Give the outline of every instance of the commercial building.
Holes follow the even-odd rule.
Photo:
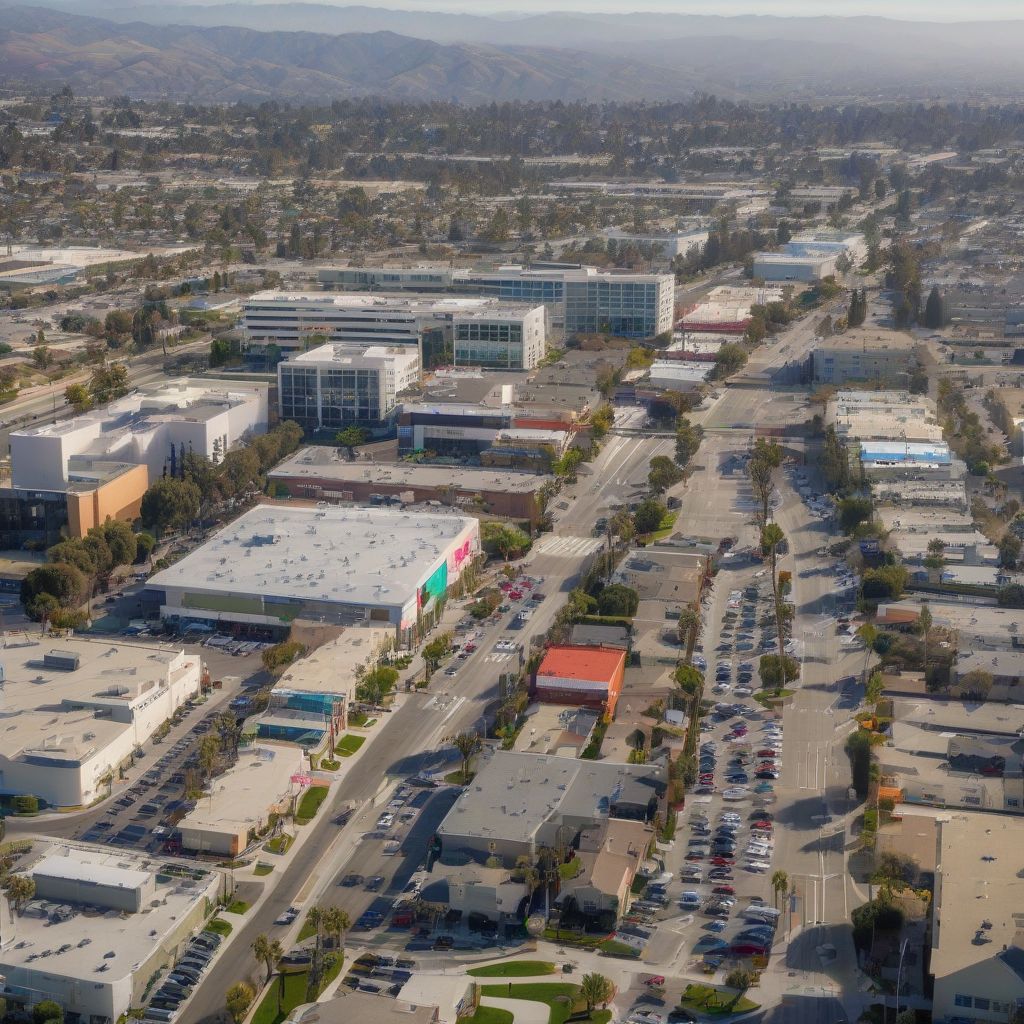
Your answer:
[[[54,639],[26,634],[7,634],[1,650],[3,675],[0,690],[5,724],[4,741],[0,748],[0,793],[7,796],[31,794],[55,808],[85,806],[108,793],[120,767],[129,762],[135,750],[188,699],[200,693],[201,659],[170,646],[154,647],[71,638]]]
[[[668,261],[687,254],[691,247],[695,246],[699,249],[707,243],[709,235],[708,230],[695,229],[661,233],[633,233],[613,228],[604,230],[605,238],[620,245],[633,245],[650,251],[658,258]]]
[[[160,606],[160,616],[182,626],[196,622],[269,636],[284,635],[296,617],[339,625],[392,624],[401,639],[416,626],[418,616],[440,598],[480,551],[478,520],[454,515],[416,513],[370,508],[305,508],[261,504],[225,527],[202,546],[149,580],[148,593]]]
[[[533,367],[546,349],[546,321],[543,307],[539,303],[511,302],[499,297],[450,296],[414,298],[402,296],[265,291],[250,296],[244,303],[242,325],[247,349],[264,353],[273,348],[286,355],[328,342],[371,347],[408,346],[418,351],[424,369],[452,362],[455,339],[460,337],[459,350],[466,363],[471,352],[489,360],[489,364],[518,370]]]
[[[292,665],[272,688],[266,711],[246,721],[245,730],[262,739],[296,744],[308,751],[318,751],[324,748],[346,728],[348,713],[354,701],[360,673],[373,667],[385,653],[395,645],[395,630],[389,627],[362,626],[346,629],[336,638],[324,644]]]
[[[844,390],[836,393],[829,402],[826,411],[826,424],[832,426],[839,438],[863,441],[890,441],[898,439],[913,443],[927,443],[942,442],[943,435],[934,400],[924,395],[913,395],[905,391],[858,391]]]
[[[373,428],[385,426],[394,418],[398,395],[419,383],[421,371],[419,349],[409,346],[363,346],[347,344],[325,344],[278,363],[279,406],[281,419],[293,420],[309,431],[329,430],[337,431],[351,425]]]
[[[1024,880],[1020,875],[1020,822],[995,815],[960,813],[939,817],[939,839],[932,914],[930,971],[933,977],[932,1019],[938,1024],[989,1023],[1006,1021],[1024,997]]]
[[[605,271],[585,265],[553,265],[526,266],[510,265],[487,271],[416,267],[407,269],[321,268],[318,277],[324,288],[363,289],[379,285],[392,290],[451,291],[490,297],[505,303],[544,304],[553,327],[568,334],[607,333],[617,336],[647,338],[671,330],[674,310],[674,276],[670,274],[641,274],[624,271]]]
[[[443,856],[469,856],[480,863],[497,856],[511,866],[520,855],[535,859],[540,847],[568,848],[579,831],[610,817],[651,822],[664,795],[666,776],[663,764],[632,765],[499,750],[478,771],[471,786],[464,790],[437,830]]]
[[[867,242],[864,235],[858,232],[851,232],[835,229],[824,229],[820,228],[798,233],[784,246],[784,251],[797,254],[806,251],[831,252],[837,255],[845,254],[853,266],[857,266],[867,258],[868,252]]]
[[[753,257],[752,276],[768,281],[816,282],[826,277],[835,275],[838,255],[831,251],[806,248],[802,251],[763,252],[755,253]]]
[[[294,498],[335,503],[404,504],[435,502],[480,510],[486,514],[536,522],[541,514],[539,492],[552,477],[527,472],[484,469],[479,467],[421,464],[407,462],[381,463],[364,459],[349,460],[341,450],[323,447],[309,447],[296,452],[269,473],[268,479],[280,497],[283,492]]]
[[[297,745],[261,743],[240,748],[237,762],[228,771],[211,782],[207,791],[197,800],[196,805],[179,823],[182,847],[189,851],[210,853],[225,857],[238,857],[259,837],[268,832],[270,815],[286,813],[301,787],[291,779],[305,766],[305,754]]]
[[[863,330],[856,330],[820,341],[811,355],[813,379],[816,383],[839,385],[856,382],[873,383],[888,387],[898,387],[905,383],[916,362],[913,337],[901,334],[876,334]]]
[[[925,443],[901,441],[865,441],[860,444],[860,461],[865,477],[869,479],[891,479],[902,476],[927,476],[945,479],[959,479],[967,469],[963,463],[953,458],[949,445],[942,441]]]
[[[12,431],[10,436],[12,487],[0,490],[0,533],[15,538],[20,532],[47,532],[47,516],[39,517],[33,507],[48,502],[55,506],[53,518],[59,520],[62,512],[71,536],[84,536],[88,529],[109,517],[131,521],[138,516],[141,499],[149,485],[166,472],[174,472],[187,452],[196,452],[218,462],[235,443],[267,429],[269,388],[266,384],[222,383],[184,379],[143,387],[101,409],[52,424]]]
[[[551,645],[547,650],[537,670],[533,684],[537,697],[544,702],[565,705],[579,705],[600,709],[613,716],[622,686],[625,669],[626,653],[623,649],[594,646],[569,646]]]
[[[114,1024],[132,1008],[143,1005],[155,979],[183,954],[188,939],[203,926],[221,885],[220,873],[182,864],[172,873],[163,862],[137,857],[122,850],[112,854],[97,848],[55,843],[42,847],[35,862],[18,865],[19,872],[33,879],[37,893],[20,914],[13,914],[0,896],[3,928],[0,932],[0,994],[7,1002],[8,1011],[31,1007],[44,1000],[53,1000],[63,1009],[65,1021],[81,1024]]]

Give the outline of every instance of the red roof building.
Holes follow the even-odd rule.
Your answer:
[[[556,646],[548,648],[535,676],[535,693],[542,702],[592,707],[605,710],[612,716],[623,684],[626,656],[626,652],[620,649],[596,646]]]

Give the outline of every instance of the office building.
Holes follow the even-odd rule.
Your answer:
[[[859,266],[868,256],[868,247],[865,237],[862,233],[833,229],[824,229],[820,228],[798,233],[782,249],[794,254],[804,254],[808,252],[834,253],[836,255],[845,254],[853,266]]]
[[[7,796],[32,794],[51,807],[81,807],[107,795],[120,767],[130,762],[135,750],[187,700],[200,692],[201,659],[172,646],[145,646],[72,638],[59,639],[8,633],[3,646],[2,708],[5,723],[4,741],[0,748],[0,793]]]
[[[546,322],[543,308],[536,302],[509,302],[502,297],[444,296],[416,298],[405,296],[264,291],[250,296],[244,303],[242,325],[248,350],[268,354],[272,348],[285,356],[329,343],[378,347],[408,346],[418,351],[424,369],[453,362],[456,337],[464,363],[472,354],[487,358],[503,368],[524,369],[537,364],[546,348]]]
[[[0,533],[16,536],[21,529],[46,531],[46,523],[32,509],[33,503],[49,501],[64,507],[69,535],[84,536],[92,526],[103,523],[108,517],[130,521],[138,516],[141,499],[150,484],[167,472],[174,472],[188,451],[203,455],[217,463],[235,443],[267,430],[269,385],[183,379],[142,387],[102,408],[59,422],[12,431],[10,436],[12,485],[0,491]]]
[[[374,282],[393,290],[448,291],[485,296],[508,303],[544,304],[553,327],[568,334],[607,333],[624,337],[648,338],[672,329],[674,310],[674,276],[670,274],[641,274],[625,271],[605,271],[582,265],[543,265],[526,267],[515,265],[489,270],[460,270],[418,267],[405,269],[322,268],[318,276],[324,288],[361,289]]]
[[[807,283],[818,281],[825,277],[835,275],[838,254],[809,247],[803,247],[796,251],[766,252],[755,253],[753,257],[752,276],[767,281],[789,281]]]
[[[4,983],[0,991],[9,1012],[26,1011],[46,999],[58,1003],[68,1024],[113,1024],[144,1003],[160,977],[183,955],[188,940],[201,929],[222,886],[221,873],[182,863],[171,873],[164,860],[152,860],[129,853],[56,842],[32,847],[31,861],[18,863],[18,871],[35,881],[36,894],[19,915],[11,912],[0,895],[0,970]]]
[[[658,258],[669,261],[681,256],[685,256],[692,247],[702,248],[708,241],[709,231],[698,229],[660,233],[635,233],[613,228],[604,230],[604,235],[609,241],[621,246],[633,246],[650,251]]]
[[[380,463],[363,459],[349,460],[343,449],[312,447],[298,451],[269,472],[268,480],[276,489],[276,496],[335,503],[408,504],[438,502],[448,505],[478,509],[486,514],[536,522],[541,516],[539,493],[552,477],[523,471],[501,471],[468,465],[441,465],[406,462]]]
[[[352,424],[374,429],[385,426],[393,420],[399,394],[417,385],[420,378],[420,355],[417,347],[400,345],[363,347],[351,344],[325,344],[281,362],[277,366],[280,417],[298,423],[307,431],[337,431]]]
[[[274,638],[286,635],[294,619],[299,618],[339,625],[390,624],[401,640],[416,627],[418,616],[440,598],[480,552],[479,521],[455,515],[416,513],[361,507],[302,508],[283,505],[260,505],[238,518],[178,562],[150,578],[147,587],[150,602],[159,605],[161,617],[181,626],[197,623]]]
[[[869,383],[891,388],[905,385],[916,363],[913,338],[904,334],[879,334],[864,330],[854,330],[819,342],[811,355],[811,364],[814,382],[839,386],[854,382]]]

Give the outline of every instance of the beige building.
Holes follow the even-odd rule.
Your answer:
[[[1005,1024],[1010,1013],[1024,996],[1024,878],[1020,874],[1021,822],[995,815],[958,812],[940,820],[932,924],[931,971],[934,979],[933,1018],[934,1023],[975,1022],[982,1024]]]
[[[856,329],[821,341],[812,353],[813,380],[819,384],[842,385],[855,382],[878,384],[895,388],[906,383],[909,373],[916,361],[914,353],[915,343],[910,335],[892,332],[882,333],[876,330]]]

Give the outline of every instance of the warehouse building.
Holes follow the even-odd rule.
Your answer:
[[[163,861],[151,861],[122,850],[114,853],[82,846],[56,843],[45,846],[35,863],[19,864],[19,871],[34,880],[37,893],[20,914],[13,914],[0,895],[0,972],[5,982],[0,992],[12,1012],[51,999],[61,1007],[66,1021],[82,1024],[114,1024],[126,1016],[130,1008],[143,1006],[156,978],[181,957],[191,936],[201,929],[220,891],[221,874],[181,863],[172,874]]]
[[[753,258],[752,276],[767,281],[816,282],[826,277],[835,275],[837,254],[831,251],[808,248],[797,251],[767,252],[754,253]]]
[[[421,613],[439,599],[480,551],[478,520],[454,515],[416,513],[361,507],[303,508],[280,505],[260,505],[238,518],[189,555],[148,580],[150,601],[159,604],[161,617],[182,628],[193,622],[273,639],[286,635],[294,618],[302,618],[336,625],[391,624],[400,640],[407,640]]]
[[[544,702],[564,705],[589,707],[602,710],[612,717],[621,691],[625,670],[626,650],[613,647],[552,645],[547,649],[534,678],[534,687],[537,698]]]
[[[7,634],[2,650],[4,739],[0,747],[0,795],[34,795],[52,807],[81,807],[107,795],[120,767],[130,761],[135,750],[188,699],[200,693],[201,659],[171,646],[142,646],[74,638],[52,639],[45,637]]]
[[[537,522],[541,516],[540,490],[553,478],[535,473],[507,470],[486,469],[474,466],[418,464],[409,462],[381,463],[360,459],[350,461],[342,450],[323,447],[309,447],[296,452],[269,473],[268,478],[279,496],[334,503],[411,504],[434,502],[475,509],[490,515]]]
[[[421,371],[419,350],[409,346],[365,346],[348,344],[325,344],[281,362],[277,366],[280,418],[297,422],[307,431],[331,430],[335,432],[351,425],[373,428],[385,427],[394,419],[398,395],[419,383]]]

